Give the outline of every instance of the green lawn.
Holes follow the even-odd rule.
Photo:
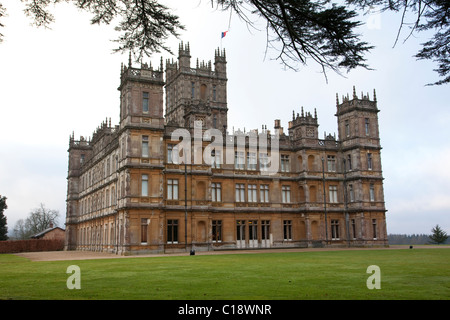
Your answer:
[[[144,258],[103,259],[95,260],[42,262],[32,262],[24,258],[12,255],[0,254],[0,299],[196,299],[200,300],[223,299],[450,299],[450,249],[403,249],[390,250],[334,251],[211,255],[181,256],[171,256]],[[69,276],[66,272],[68,265],[79,265],[81,272],[81,289],[68,290],[66,283]],[[381,289],[368,290],[365,282],[371,274],[366,273],[368,265],[378,265],[381,271]]]

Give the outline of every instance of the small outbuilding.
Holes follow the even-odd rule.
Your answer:
[[[53,224],[51,224],[50,227],[41,232],[30,237],[33,239],[56,240],[65,240],[65,230],[59,227],[53,227]]]

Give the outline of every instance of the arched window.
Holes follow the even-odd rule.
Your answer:
[[[308,158],[308,169],[309,171],[313,171],[314,169],[314,157],[313,155],[309,155]]]
[[[203,83],[200,87],[200,99],[202,100],[206,100],[207,86],[204,84]]]

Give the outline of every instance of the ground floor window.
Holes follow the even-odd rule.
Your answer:
[[[270,220],[262,220],[261,223],[261,240],[269,240],[270,234]]]
[[[141,243],[147,243],[148,235],[148,219],[146,218],[142,218],[141,221]]]
[[[249,240],[257,240],[258,238],[258,230],[257,232],[258,221],[256,220],[250,220],[249,223]]]
[[[339,232],[339,220],[331,220],[331,226],[332,240],[338,240],[340,239]]]
[[[377,238],[377,221],[376,219],[372,219],[372,223],[373,235],[373,239],[376,240]]]
[[[351,224],[352,238],[355,239],[356,239],[356,221],[355,219],[351,219]]]
[[[167,221],[167,243],[170,244],[178,243],[178,220],[176,219],[170,219],[168,220]]]
[[[222,240],[222,221],[220,220],[213,220],[212,223],[212,241],[215,242],[221,242]]]
[[[292,221],[290,220],[284,220],[283,222],[284,240],[287,241],[292,240]]]

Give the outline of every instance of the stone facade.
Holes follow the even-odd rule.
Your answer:
[[[250,248],[331,246],[387,246],[387,239],[382,172],[376,96],[371,101],[368,94],[357,97],[356,93],[336,100],[338,129],[338,139],[331,134],[319,140],[317,113],[302,112],[293,115],[286,133],[277,119],[272,133],[264,127],[247,133],[237,132],[229,133],[227,119],[227,84],[225,51],[216,50],[214,64],[202,62],[191,68],[189,45],[180,44],[178,62],[166,60],[164,73],[162,60],[158,70],[144,65],[135,69],[129,60],[128,66],[122,66],[120,84],[120,124],[113,127],[108,119],[97,128],[91,139],[70,137],[69,148],[66,229],[66,249],[116,252],[120,254]],[[201,136],[205,137],[205,129],[214,128],[222,137],[223,151],[214,153],[215,164],[199,160],[211,142],[192,139],[191,161],[186,165],[176,160],[176,155],[183,156],[172,136],[178,128],[194,134],[196,125],[202,126]],[[250,141],[251,136],[266,137],[270,145],[277,136],[278,153],[270,149],[279,164],[277,172],[265,175],[267,155],[252,147]],[[236,137],[243,137],[244,145],[240,148]]]

